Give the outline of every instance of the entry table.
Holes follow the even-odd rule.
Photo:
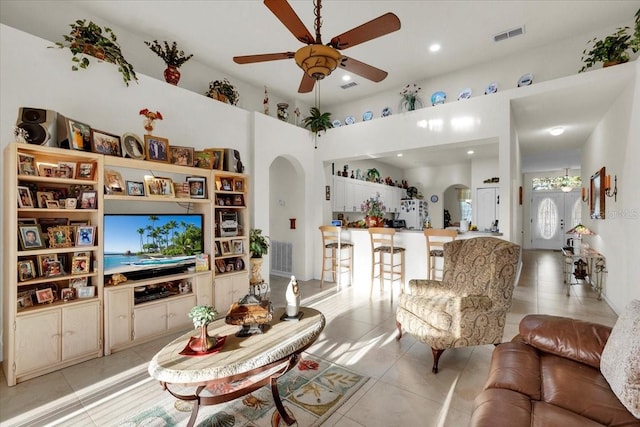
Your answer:
[[[566,248],[562,248],[562,254],[564,257],[563,271],[564,279],[564,283],[567,287],[567,297],[570,293],[570,285],[579,284],[577,276],[574,283],[573,280],[575,275],[574,270],[575,263],[583,260],[586,270],[586,275],[584,279],[597,293],[598,300],[601,300],[601,296],[603,285],[602,279],[604,271],[606,273],[606,265],[604,256],[591,248],[582,250],[576,254]]]
[[[325,326],[325,319],[322,313],[311,308],[301,307],[302,316],[299,321],[280,321],[285,309],[275,309],[270,327],[264,333],[242,338],[234,336],[239,327],[225,324],[224,319],[211,323],[208,328],[209,335],[226,336],[226,341],[219,352],[200,356],[187,356],[178,354],[184,350],[192,336],[197,336],[197,331],[190,332],[174,340],[157,353],[150,362],[148,369],[149,374],[160,382],[161,386],[175,397],[187,401],[193,401],[192,413],[188,423],[189,427],[194,425],[200,405],[213,405],[236,399],[270,383],[275,405],[283,420],[290,426],[296,420],[286,412],[279,396],[276,382],[278,378],[296,365],[302,352],[314,343]]]

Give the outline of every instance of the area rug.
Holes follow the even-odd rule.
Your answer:
[[[352,396],[361,387],[367,382],[368,378],[326,361],[304,354],[296,367],[278,379],[278,387],[284,406],[295,417],[298,426],[319,426]],[[109,424],[124,427],[161,426],[186,426],[191,410],[191,403],[181,401],[174,398],[154,381],[146,381],[108,405],[120,414],[121,419]],[[274,427],[286,425],[277,412],[269,386],[265,386],[255,392],[227,403],[200,407],[195,426],[199,427],[210,426],[230,427],[234,426],[255,427]],[[114,414],[106,407],[101,410],[89,411],[91,418],[103,421],[111,419]]]

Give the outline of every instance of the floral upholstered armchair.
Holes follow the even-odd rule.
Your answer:
[[[431,347],[434,361],[432,372],[438,373],[438,359],[445,349],[488,344],[496,344],[502,341],[506,315],[511,306],[513,290],[519,276],[521,252],[520,246],[504,240],[492,237],[479,237],[444,243],[444,271],[442,281],[430,280],[410,280],[409,285],[410,292],[400,295],[396,316],[399,341],[403,330]]]

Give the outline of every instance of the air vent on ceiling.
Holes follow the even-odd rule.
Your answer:
[[[350,82],[340,86],[343,89],[347,89],[358,85],[359,84],[354,81]]]
[[[509,39],[524,34],[524,26],[514,28],[500,33],[493,36],[494,40],[494,42],[497,42]]]

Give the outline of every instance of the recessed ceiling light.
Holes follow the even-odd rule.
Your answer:
[[[441,45],[437,43],[433,43],[435,44],[431,44],[429,47],[430,52],[437,52],[441,49]]]
[[[469,150],[468,149],[467,154],[471,155],[474,154],[474,150]]]
[[[558,136],[564,133],[565,130],[564,127],[555,127],[551,129],[550,128],[549,133],[554,136]]]
[[[403,155],[403,153],[399,153],[398,152],[397,157],[402,157]]]
[[[347,81],[351,80],[351,76],[349,75],[345,75],[342,77],[343,81]]]

